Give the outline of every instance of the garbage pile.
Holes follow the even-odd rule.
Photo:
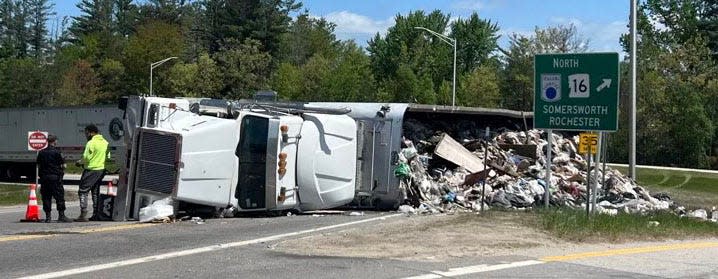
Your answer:
[[[547,134],[539,130],[530,130],[525,132],[505,131],[487,141],[476,135],[464,134],[465,138],[459,143],[447,134],[440,131],[433,131],[419,123],[407,123],[411,131],[404,131],[403,145],[394,173],[401,180],[400,184],[405,200],[405,206],[400,207],[400,211],[408,213],[435,213],[459,210],[477,211],[482,209],[482,198],[485,209],[498,208],[525,209],[544,205],[544,195],[548,146]],[[589,201],[588,191],[590,183],[597,183],[597,212],[614,215],[620,212],[633,213],[643,213],[660,210],[684,210],[683,214],[694,214],[674,204],[670,197],[663,192],[652,196],[647,190],[619,172],[607,167],[604,173],[600,167],[589,166],[583,155],[577,153],[578,136],[568,138],[554,132],[552,139],[552,168],[549,191],[550,205],[584,209]]]

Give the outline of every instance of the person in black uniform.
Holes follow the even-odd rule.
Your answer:
[[[51,222],[51,217],[52,199],[54,198],[56,202],[59,215],[58,222],[73,222],[63,214],[65,210],[64,188],[62,181],[64,175],[65,163],[60,151],[56,147],[57,137],[54,135],[48,135],[48,147],[40,151],[37,158],[37,162],[39,170],[40,192],[42,197],[43,209],[46,217],[45,222]]]

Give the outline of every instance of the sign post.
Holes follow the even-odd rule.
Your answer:
[[[551,175],[551,161],[550,150],[552,146],[552,130],[590,131],[616,131],[618,127],[619,73],[618,53],[567,53],[563,54],[537,54],[534,58],[534,128],[546,130],[548,135],[548,145],[546,173],[546,207],[548,203]],[[586,154],[590,163],[591,154],[597,154],[598,144],[597,135],[593,134],[590,145],[581,146],[580,154]],[[596,189],[591,190],[590,180],[588,178],[586,203],[588,208],[591,202],[590,192],[596,197]]]
[[[40,150],[47,148],[48,144],[48,132],[42,131],[28,131],[28,151],[36,151],[36,159]],[[39,167],[36,161],[36,167],[35,184],[38,185],[39,183]]]

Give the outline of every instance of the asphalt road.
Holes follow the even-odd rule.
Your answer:
[[[391,222],[399,217],[392,213],[367,212],[364,216],[336,215],[332,214],[218,219],[205,220],[203,224],[187,221],[168,224],[139,224],[131,222],[98,222],[63,224],[57,223],[17,223],[24,212],[24,207],[0,208],[0,270],[4,279],[36,275],[40,278],[166,278],[429,278],[602,278],[610,277],[627,278],[718,278],[718,267],[714,264],[718,253],[718,241],[709,241],[696,244],[687,243],[651,244],[647,247],[624,249],[615,245],[606,245],[605,250],[587,254],[577,253],[552,258],[544,256],[519,255],[500,257],[473,257],[457,258],[444,262],[427,262],[341,257],[298,256],[277,251],[274,246],[280,241],[291,241],[310,234],[319,234],[355,226],[370,226],[379,222]],[[78,214],[76,204],[68,209],[71,216]],[[455,249],[453,244],[447,244],[447,249]]]

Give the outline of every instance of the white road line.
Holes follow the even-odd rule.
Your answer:
[[[274,241],[294,236],[328,230],[369,222],[384,220],[393,217],[405,215],[403,214],[394,214],[386,216],[378,217],[350,222],[333,225],[311,229],[288,233],[271,236],[249,240],[215,245],[186,250],[179,251],[156,255],[104,264],[78,268],[55,272],[35,275],[21,278],[24,279],[56,278],[120,267],[162,260],[197,254],[250,245],[265,242]]]
[[[699,173],[714,174],[718,174],[718,171],[714,170],[696,169],[681,168],[669,167],[654,166],[640,165],[636,165],[636,168],[652,169],[659,170],[672,170],[677,171],[692,172]],[[607,163],[608,166],[615,167],[615,166],[620,167],[627,167],[630,165],[624,164]]]
[[[520,267],[541,264],[546,263],[542,261],[532,260],[528,260],[524,261],[503,264],[493,265],[479,265],[455,268],[448,269],[450,271],[433,271],[429,274],[427,274],[403,278],[406,279],[437,279],[447,277],[452,277],[486,272]]]

